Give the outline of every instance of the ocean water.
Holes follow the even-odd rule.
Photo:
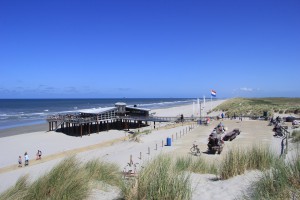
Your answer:
[[[48,115],[68,113],[75,113],[82,109],[87,109],[108,107],[112,107],[115,103],[120,102],[124,102],[130,106],[136,105],[139,107],[151,109],[164,108],[180,105],[192,104],[193,101],[196,102],[196,99],[188,98],[125,98],[119,99],[113,98],[115,99],[0,99],[0,130],[21,126],[45,123]]]

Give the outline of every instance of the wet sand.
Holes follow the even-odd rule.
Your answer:
[[[48,129],[48,124],[46,123],[42,123],[44,124],[40,124],[24,126],[12,128],[0,130],[0,138],[2,137],[6,137],[11,136],[23,134],[35,132],[45,131],[45,133]]]

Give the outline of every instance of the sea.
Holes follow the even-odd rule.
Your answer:
[[[78,113],[82,109],[92,109],[108,107],[112,107],[118,102],[124,102],[129,106],[133,106],[135,105],[142,108],[155,109],[173,107],[175,106],[192,104],[192,102],[196,102],[196,98],[119,98],[103,98],[99,99],[0,99],[0,130],[11,128],[45,123],[47,116],[57,114]]]

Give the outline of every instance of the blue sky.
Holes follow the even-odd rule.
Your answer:
[[[300,73],[300,1],[296,0],[228,0],[146,1],[115,0],[107,1],[63,1],[7,1],[1,0],[0,8],[0,98],[96,98],[119,97],[197,97],[210,96],[210,89],[217,90],[217,97],[224,98],[241,96],[246,97],[300,97],[299,79]]]

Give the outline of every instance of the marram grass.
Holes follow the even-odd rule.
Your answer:
[[[293,191],[299,191],[300,187],[300,163],[299,156],[291,164],[280,163],[268,148],[264,148],[260,145],[245,149],[233,149],[228,151],[220,163],[210,163],[200,157],[193,157],[189,156],[176,158],[163,154],[149,161],[140,171],[137,179],[122,180],[119,167],[114,164],[102,162],[98,160],[92,160],[84,164],[79,162],[73,157],[68,158],[52,169],[52,170],[29,185],[26,177],[21,177],[15,185],[0,195],[0,199],[78,199],[87,199],[92,186],[91,182],[98,181],[117,186],[121,188],[123,198],[130,200],[157,199],[173,199],[171,200],[191,199],[192,192],[191,185],[190,172],[216,174],[222,179],[226,179],[243,173],[247,170],[251,170],[255,169],[262,170],[270,169],[273,166],[272,170],[267,172],[261,182],[257,183],[258,187],[261,191],[257,190],[257,196],[251,196],[255,199],[277,199],[272,196],[274,190],[282,191],[277,194],[278,197],[285,196]],[[273,182],[278,179],[281,182]],[[289,190],[284,189],[289,187]]]
[[[21,200],[25,198],[26,192],[28,188],[28,176],[23,176],[19,178],[14,187],[12,187],[0,195],[0,200]]]
[[[56,200],[70,199],[79,200],[88,198],[91,189],[92,181],[101,181],[108,184],[120,186],[121,182],[121,177],[119,168],[114,164],[102,162],[98,160],[94,160],[90,161],[85,164],[80,163],[75,157],[69,157],[61,162],[49,172],[39,178],[31,184],[27,181],[27,177],[21,177],[15,185],[0,195],[0,200],[22,200],[29,200],[52,199]]]
[[[208,162],[200,156],[201,157],[187,156],[182,156],[175,159],[175,166],[177,170],[182,171],[189,171],[194,173],[207,174],[205,173],[212,174],[217,174],[217,167],[215,163],[210,163]]]
[[[94,179],[95,180],[104,182],[110,185],[116,186],[120,186],[122,178],[121,175],[120,171],[121,171],[118,165],[113,163],[109,163],[105,162],[96,159],[94,160],[88,161],[84,166],[85,170],[88,174],[90,179]]]
[[[81,167],[80,162],[73,157],[69,157],[55,167],[48,173],[38,179],[32,183],[32,185],[28,188],[27,193],[24,199],[69,199],[82,199],[87,198],[90,190],[89,185],[89,177],[87,172]]]
[[[249,194],[245,195],[245,199],[252,199],[259,200],[263,199],[274,200],[281,200],[300,199],[300,159],[299,155],[287,163],[282,160],[277,160],[274,166],[270,170],[266,171],[260,179],[252,184],[252,190]]]
[[[259,146],[253,146],[252,148],[246,149],[236,148],[228,151],[224,158],[221,162],[220,165],[219,174],[221,179],[227,179],[237,175],[243,174],[246,170],[253,170],[255,169],[260,170],[264,170],[268,169],[272,166],[276,159],[276,157],[274,153],[268,148],[262,147],[261,145]]]
[[[292,135],[291,133],[292,141],[293,142],[294,142],[297,143],[295,142],[299,143],[300,141],[300,130],[293,130]]]
[[[157,199],[172,200],[180,200],[191,199],[191,189],[190,174],[186,172],[181,172],[176,169],[175,164],[171,157],[171,156],[162,154],[150,161],[145,167],[141,170],[137,179],[132,181],[128,181],[122,188],[122,191],[125,199],[132,200]]]

